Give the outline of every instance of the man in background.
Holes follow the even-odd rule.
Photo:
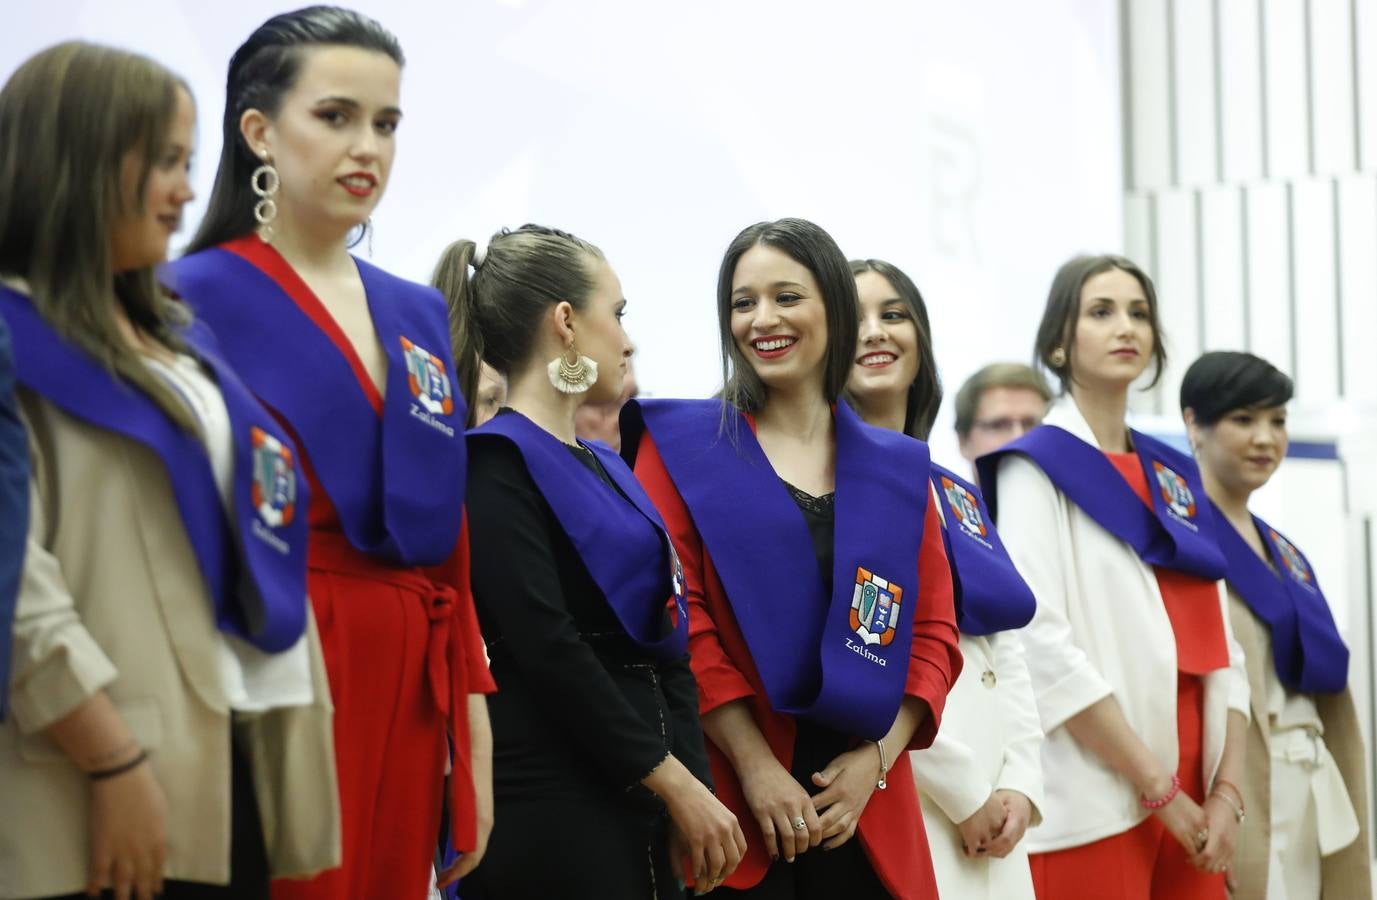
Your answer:
[[[962,456],[970,462],[974,479],[974,463],[976,459],[999,448],[1041,424],[1052,398],[1052,393],[1045,379],[1032,367],[1019,363],[992,363],[982,368],[965,381],[957,393],[955,403],[955,424]]]

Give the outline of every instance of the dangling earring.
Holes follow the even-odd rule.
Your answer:
[[[1066,351],[1061,347],[1056,347],[1049,355],[1049,361],[1053,369],[1061,369],[1066,363]]]
[[[373,256],[374,249],[373,246],[373,228],[371,214],[366,220],[364,225],[367,238],[367,250],[370,260]]]
[[[278,210],[274,199],[280,188],[280,177],[278,172],[265,155],[263,164],[253,171],[251,178],[251,189],[260,198],[254,206],[253,212],[260,237],[266,242],[270,243],[273,235],[273,224]]]
[[[548,364],[547,371],[551,384],[562,393],[573,394],[586,392],[596,383],[598,376],[598,365],[593,359],[579,355],[576,349],[571,345],[566,352]]]

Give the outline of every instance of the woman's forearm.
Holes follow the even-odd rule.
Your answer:
[[[1067,720],[1066,727],[1074,739],[1122,777],[1131,783],[1139,793],[1152,798],[1163,796],[1171,790],[1172,771],[1159,760],[1131,727],[1116,699],[1108,695]]]
[[[719,706],[701,717],[704,733],[723,753],[739,776],[744,777],[751,769],[770,762],[778,763],[773,752],[744,700],[737,700]]]
[[[142,750],[106,693],[102,691],[95,694],[66,716],[51,725],[45,732],[82,771],[93,772],[117,767],[136,758]]]

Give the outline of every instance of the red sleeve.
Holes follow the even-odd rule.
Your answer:
[[[959,648],[959,632],[955,622],[953,586],[941,534],[941,522],[934,502],[928,502],[919,561],[919,591],[913,626],[913,637],[905,693],[926,702],[932,712],[915,732],[910,743],[910,749],[923,749],[931,745],[937,733],[946,698],[962,669],[963,661]]]
[[[456,634],[451,646],[450,664],[463,669],[468,692],[472,694],[496,693],[497,687],[489,671],[485,645],[477,619],[470,581],[470,554],[467,511],[465,509],[459,538],[454,551],[444,563],[430,570],[430,576],[438,582],[452,586],[458,595],[453,624]]]
[[[662,517],[683,567],[689,614],[689,648],[691,668],[698,684],[700,715],[732,701],[752,697],[756,692],[740,668],[733,662],[720,637],[708,594],[716,589],[708,584],[708,566],[701,540],[684,501],[673,483],[650,434],[648,430],[642,435],[635,460],[634,472]]]

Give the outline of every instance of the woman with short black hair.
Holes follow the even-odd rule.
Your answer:
[[[1251,496],[1272,478],[1288,451],[1287,406],[1293,395],[1292,379],[1262,358],[1244,352],[1210,352],[1197,359],[1186,372],[1180,388],[1180,405],[1218,526],[1219,543],[1228,564],[1229,610],[1233,630],[1245,653],[1253,713],[1247,734],[1247,763],[1244,776],[1230,797],[1242,822],[1235,875],[1237,896],[1294,900],[1359,900],[1372,897],[1368,839],[1365,750],[1348,679],[1349,655],[1309,561],[1291,541],[1248,509]]]

